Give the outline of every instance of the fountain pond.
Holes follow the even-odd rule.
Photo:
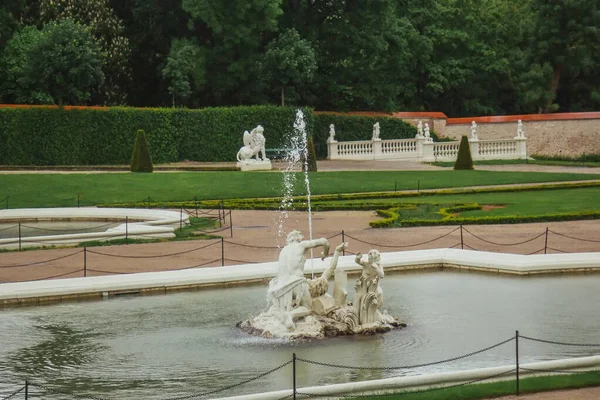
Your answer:
[[[408,324],[407,328],[377,335],[341,337],[325,340],[295,342],[251,336],[235,327],[234,323],[256,314],[258,308],[267,306],[264,285],[173,294],[164,296],[111,298],[103,301],[58,304],[39,307],[10,308],[0,311],[0,356],[0,394],[28,379],[51,388],[110,399],[136,398],[161,399],[212,390],[249,379],[290,360],[293,352],[304,359],[353,366],[390,366],[425,363],[457,356],[492,345],[511,337],[517,329],[524,335],[568,342],[597,343],[600,321],[597,317],[597,306],[600,302],[600,275],[549,276],[529,278],[448,271],[439,272],[392,274],[381,280],[388,312],[399,316]],[[408,370],[370,371],[354,369],[337,369],[302,363],[298,363],[298,387],[511,364],[514,360],[514,342],[456,362]],[[529,342],[520,344],[521,362],[539,361],[596,354],[597,348],[554,346],[540,343]],[[286,389],[291,385],[291,365],[266,377],[218,394],[223,396]],[[11,381],[13,386],[1,386]]]

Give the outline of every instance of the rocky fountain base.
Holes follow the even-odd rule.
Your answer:
[[[345,271],[336,269],[338,258],[342,251],[347,247],[347,243],[340,244],[336,249],[330,265],[321,276],[314,279],[304,279],[303,270],[305,261],[304,254],[307,249],[322,246],[326,249],[324,255],[328,254],[329,244],[326,239],[303,241],[300,233],[294,230],[288,237],[288,245],[284,247],[279,258],[279,274],[269,284],[268,296],[270,305],[268,310],[255,317],[240,322],[236,325],[245,332],[267,338],[283,338],[295,340],[312,339],[361,334],[366,335],[387,332],[407,325],[383,310],[383,294],[378,282],[384,275],[380,262],[380,256],[378,250],[370,250],[367,261],[362,261],[362,255],[358,253],[355,260],[362,268],[362,273],[355,285],[355,297],[353,302],[347,302],[347,275]],[[335,284],[332,297],[328,292],[328,281],[335,273]]]

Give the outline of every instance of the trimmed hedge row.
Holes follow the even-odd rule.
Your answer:
[[[315,142],[315,150],[319,159],[324,159],[327,155],[327,147],[326,142],[329,135],[329,128],[330,124],[334,124],[335,128],[335,139],[338,141],[346,141],[369,140],[372,138],[373,126],[378,121],[380,125],[380,139],[405,139],[414,138],[417,133],[417,128],[398,118],[386,117],[375,117],[319,113],[315,115],[315,122],[313,134]],[[439,140],[433,132],[431,134],[435,141]]]
[[[226,108],[210,108],[195,110],[162,108],[157,109],[121,108],[91,109],[19,108],[0,108],[0,165],[90,165],[129,164],[137,129],[145,129],[153,163],[175,162],[183,160],[204,161],[234,161],[237,152],[243,145],[242,139],[244,130],[250,130],[259,124],[264,126],[268,148],[283,147],[284,136],[291,131],[297,109],[290,107],[264,106],[249,106]],[[303,109],[308,133],[313,131],[314,117],[311,109]]]

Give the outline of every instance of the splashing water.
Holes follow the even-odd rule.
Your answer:
[[[289,218],[288,211],[293,208],[294,198],[294,189],[296,185],[297,175],[294,171],[298,170],[302,165],[304,173],[304,183],[307,195],[309,239],[313,240],[312,225],[311,198],[310,183],[308,173],[308,154],[306,125],[303,112],[299,109],[296,114],[296,119],[293,126],[293,132],[285,139],[285,147],[289,149],[284,158],[286,165],[283,171],[283,181],[284,191],[282,200],[279,209],[277,225],[278,227],[279,247],[285,245],[286,224]],[[311,248],[311,274],[314,276],[312,263],[313,253]]]

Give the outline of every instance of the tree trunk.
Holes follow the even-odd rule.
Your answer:
[[[554,67],[552,82],[551,86],[552,98],[550,99],[543,112],[548,113],[553,101],[556,99],[557,93],[558,88],[561,76],[564,69],[564,64],[560,64]]]
[[[282,85],[281,92],[281,104],[282,108],[285,104],[284,101],[285,103],[284,96],[284,90],[285,90],[283,86]]]

